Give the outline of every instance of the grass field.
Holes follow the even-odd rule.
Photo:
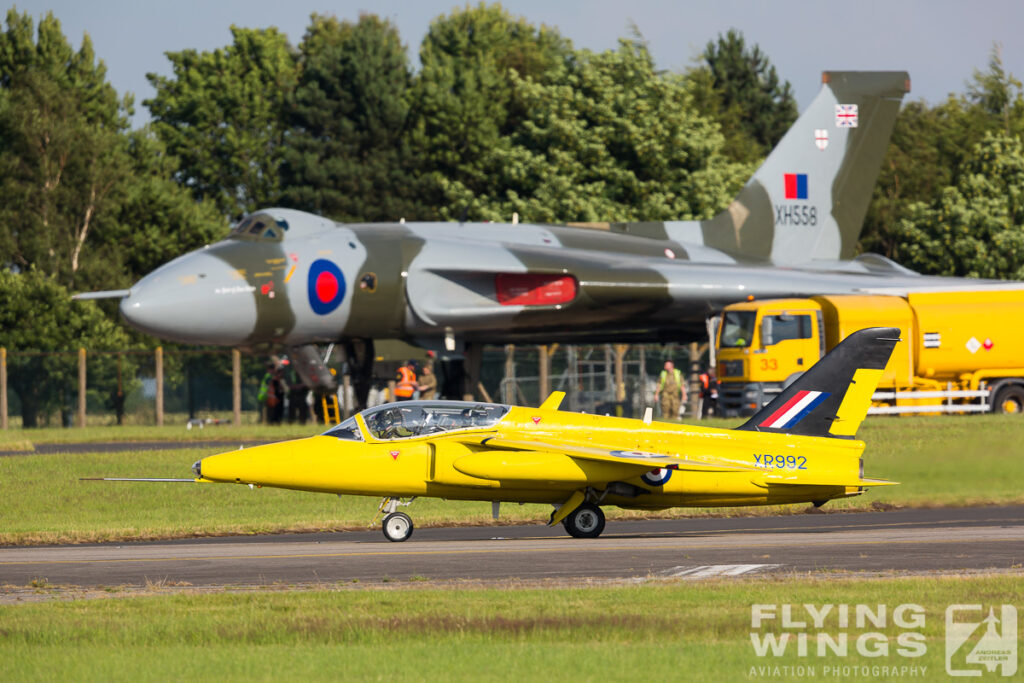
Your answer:
[[[808,678],[834,679],[823,667],[854,667],[842,680],[880,680],[916,678],[886,674],[881,667],[917,667],[917,680],[944,679],[944,611],[954,603],[1017,604],[1024,602],[1024,584],[1016,577],[985,576],[952,578],[863,579],[765,579],[702,583],[661,582],[619,587],[422,589],[410,584],[393,590],[364,590],[333,586],[313,591],[159,595],[118,599],[54,601],[0,607],[0,681],[93,680],[470,680],[717,681]],[[792,605],[796,615],[805,604],[866,605],[874,612],[886,605],[885,625],[842,626],[834,615],[819,628],[782,629],[777,621],[752,627],[752,604]],[[818,654],[813,644],[809,656],[799,658],[792,645],[783,656],[756,655],[751,636],[785,632],[838,635],[845,632],[850,643],[847,655]],[[907,602],[923,607],[923,625],[894,619],[894,608]],[[900,655],[897,637],[911,632],[924,649],[917,658]],[[773,675],[757,667],[814,667],[814,676]],[[866,640],[862,651],[879,652],[883,639],[889,651],[874,657],[859,653],[855,644],[864,633],[882,634]]]
[[[150,538],[215,534],[366,528],[375,514],[378,499],[351,496],[341,497],[264,488],[252,491],[242,486],[81,482],[80,477],[112,476],[189,477],[191,463],[218,450],[199,448],[167,451],[13,456],[0,458],[0,544],[14,544]],[[1016,446],[1024,442],[1024,420],[1013,416],[946,417],[936,418],[873,419],[868,421],[859,434],[868,444],[865,456],[866,475],[899,480],[902,485],[874,490],[860,497],[829,503],[828,509],[865,509],[877,505],[921,506],[1024,503],[1024,460]],[[409,508],[417,524],[491,523],[489,504],[421,499]],[[502,509],[502,522],[543,522],[550,512],[549,507],[506,505]],[[709,514],[755,514],[802,511],[806,505],[786,508],[736,508],[721,510],[672,510],[678,516]],[[611,509],[609,517],[638,517],[639,513]],[[96,441],[113,440],[96,432]],[[284,430],[270,433],[284,438]],[[158,438],[147,434],[141,440]]]

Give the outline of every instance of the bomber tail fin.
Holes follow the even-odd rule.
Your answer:
[[[853,437],[865,417],[875,389],[900,335],[899,328],[866,328],[851,334],[797,380],[738,429],[742,430],[775,432],[810,436]]]
[[[909,91],[909,75],[905,72],[831,72],[823,72],[823,87],[809,107],[799,117],[726,211],[700,225],[704,243],[740,259],[767,260],[777,264],[794,264],[817,260],[832,260],[852,258],[903,95]]]

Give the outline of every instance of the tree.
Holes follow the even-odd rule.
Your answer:
[[[73,53],[51,13],[40,22],[37,41],[33,43],[31,19],[11,11],[7,18],[7,31],[0,35],[0,198],[0,242],[7,267],[25,268],[34,265],[72,287],[77,282],[87,241],[105,222],[116,199],[118,185],[125,180],[128,170],[122,143],[130,99],[120,102],[105,80],[105,67],[96,62],[87,35],[78,53]]]
[[[1020,137],[988,134],[971,151],[959,171],[956,185],[944,188],[940,199],[932,205],[917,201],[909,207],[907,217],[901,221],[897,229],[901,244],[899,256],[906,265],[930,274],[977,277],[1024,279],[1024,145]]]
[[[960,174],[970,167],[979,145],[989,136],[1020,137],[1024,132],[1024,103],[1019,82],[1003,70],[998,49],[994,48],[987,73],[976,70],[965,95],[951,95],[943,102],[931,108],[921,101],[906,104],[898,117],[866,218],[860,242],[860,251],[873,251],[908,265],[907,258],[913,243],[906,240],[922,237],[925,232],[913,231],[913,238],[904,225],[922,218],[922,208],[935,209],[943,202],[947,192],[961,184]],[[948,264],[922,264],[920,260],[928,250],[917,250],[913,261],[926,272],[943,272]]]
[[[467,207],[460,205],[467,194],[476,195],[486,192],[491,182],[490,171],[481,161],[497,147],[508,144],[508,138],[527,115],[514,97],[515,80],[512,74],[541,83],[553,83],[564,74],[564,64],[571,54],[571,44],[554,30],[546,27],[536,28],[522,18],[514,18],[499,5],[481,5],[456,10],[433,21],[420,49],[421,70],[415,80],[412,115],[416,124],[415,150],[434,189],[427,199],[443,217],[458,216]]]
[[[12,352],[9,362],[9,382],[21,402],[23,426],[34,427],[56,409],[66,409],[72,392],[77,385],[77,368],[73,360],[52,352],[73,352],[82,346],[94,350],[125,348],[128,339],[123,331],[101,312],[94,302],[72,302],[69,292],[52,278],[35,269],[17,273],[0,269],[0,346]]]
[[[157,91],[155,98],[144,101],[152,113],[154,131],[181,164],[176,176],[179,183],[191,190],[195,199],[212,201],[220,212],[231,217],[238,217],[259,207],[276,203],[280,195],[279,172],[285,127],[285,107],[292,95],[296,80],[296,58],[284,35],[275,28],[256,30],[232,26],[233,43],[229,47],[201,53],[191,49],[168,53],[175,74],[170,78],[152,74],[146,76]]]
[[[288,111],[288,139],[281,168],[282,204],[349,222],[386,221],[418,213],[412,201],[417,178],[408,158],[407,124],[411,75],[407,56],[396,29],[390,22],[371,15],[361,15],[357,23],[341,22],[335,18],[314,15],[300,48],[300,78]]]
[[[749,166],[728,162],[721,154],[723,138],[716,124],[695,112],[686,81],[678,75],[655,73],[651,57],[643,43],[623,40],[618,50],[601,53],[578,51],[566,65],[563,78],[549,83],[513,75],[515,107],[525,113],[517,128],[483,157],[479,175],[489,181],[476,184],[482,190],[474,193],[471,186],[451,181],[445,190],[475,214],[491,220],[508,220],[514,210],[530,221],[606,221],[661,220],[709,217],[724,207],[749,174]]]
[[[773,148],[796,120],[798,112],[789,81],[781,82],[774,67],[756,44],[748,50],[741,32],[731,28],[726,35],[708,43],[702,55],[709,73],[713,90],[718,94],[719,117],[725,123],[737,122],[741,130],[761,148],[758,156],[764,156]],[[737,150],[737,156],[741,158],[745,156]]]

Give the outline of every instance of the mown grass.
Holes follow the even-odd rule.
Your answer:
[[[199,448],[166,451],[12,456],[0,458],[0,543],[13,544],[138,539],[200,535],[366,528],[374,516],[378,499],[350,496],[341,497],[264,488],[251,491],[241,486],[213,485],[82,482],[78,478],[106,476],[189,477],[191,463],[219,449]],[[865,456],[866,476],[899,480],[900,486],[876,488],[862,496],[830,503],[827,509],[868,509],[880,503],[903,506],[922,506],[1024,503],[1024,461],[1014,446],[1024,442],[1024,420],[1010,416],[946,417],[868,420],[860,435],[868,444]],[[492,523],[488,503],[418,499],[411,510],[417,525]],[[502,522],[544,522],[551,511],[549,507],[536,505],[502,507]],[[668,513],[680,516],[714,514],[758,514],[801,511],[807,506],[790,506],[785,508],[677,509]],[[611,518],[638,517],[640,513],[608,509]]]
[[[35,445],[49,444],[139,442],[165,441],[176,442],[205,441],[246,441],[283,440],[308,436],[326,431],[327,427],[318,424],[298,425],[244,425],[237,427],[230,424],[210,425],[203,428],[186,429],[183,423],[167,424],[161,427],[133,425],[115,426],[87,426],[83,428],[66,428],[50,427],[34,429],[11,429],[0,432],[0,451],[31,451]]]
[[[753,666],[815,666],[821,678],[823,666],[925,666],[917,680],[944,678],[944,611],[955,603],[1020,604],[1024,599],[1024,584],[1015,575],[952,578],[850,579],[766,578],[703,583],[657,583],[615,587],[529,589],[525,588],[354,590],[331,586],[312,591],[158,595],[117,599],[76,600],[0,606],[0,680],[389,680],[680,680],[713,681],[749,680]],[[841,626],[834,614],[820,630],[834,637],[846,632],[851,643],[847,657],[834,655],[798,657],[792,646],[782,657],[756,655],[750,633],[783,633],[778,621],[756,629],[751,624],[752,604],[792,605],[797,618],[804,604],[823,605],[887,605],[886,625]],[[854,645],[858,635],[879,632],[888,642],[889,654],[865,658]],[[896,636],[909,631],[922,635],[927,652],[915,659],[898,655]],[[892,610],[907,602],[925,608],[924,624],[911,627],[893,621]],[[871,674],[867,678],[884,681],[893,676]],[[797,629],[793,633],[817,633],[818,628]],[[842,680],[863,680],[866,676],[852,675]]]

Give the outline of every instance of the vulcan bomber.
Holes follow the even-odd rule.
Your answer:
[[[77,295],[82,299],[117,295],[124,320],[141,331],[172,341],[256,349],[286,346],[302,357],[316,359],[310,345],[340,342],[365,373],[373,339],[398,339],[454,356],[488,343],[689,341],[706,336],[706,319],[730,303],[751,298],[776,298],[852,292],[880,286],[900,286],[923,278],[876,254],[852,258],[867,207],[909,77],[905,72],[831,72],[824,72],[820,92],[725,211],[709,220],[565,225],[528,223],[413,223],[344,224],[284,207],[260,210],[239,221],[224,240],[178,257],[146,276],[128,290]],[[314,384],[331,381],[321,365],[310,372]]]

